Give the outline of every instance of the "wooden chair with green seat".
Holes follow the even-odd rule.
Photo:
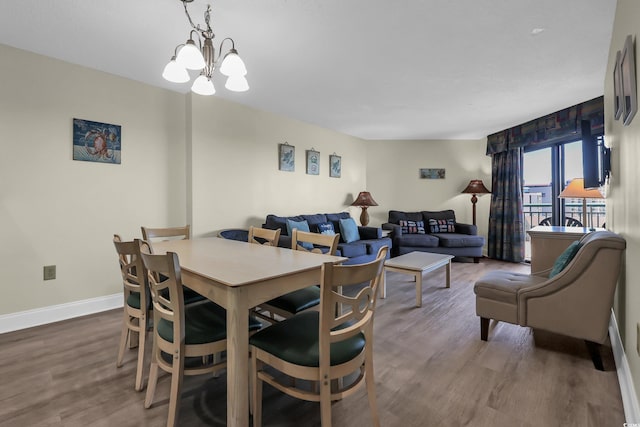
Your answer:
[[[186,240],[190,239],[190,225],[188,224],[183,226],[160,228],[156,228],[141,226],[141,230],[144,241],[149,242],[174,239],[179,240],[179,239]],[[188,288],[183,288],[185,305],[204,301],[207,298]]]
[[[143,388],[145,346],[148,314],[149,309],[148,298],[148,289],[146,283],[146,271],[140,256],[138,241],[127,241],[123,242],[120,236],[115,234],[113,240],[118,257],[123,284],[124,298],[124,314],[116,364],[118,368],[122,366],[125,350],[128,341],[130,348],[138,348],[135,389],[140,392]]]
[[[199,304],[185,305],[182,289],[181,271],[177,254],[171,252],[155,256],[147,242],[140,242],[141,257],[148,272],[149,286],[153,303],[154,328],[152,357],[147,390],[144,407],[149,408],[153,402],[160,369],[171,374],[171,383],[167,426],[174,426],[178,424],[179,412],[179,403],[184,375],[197,375],[215,373],[226,366],[226,362],[217,362],[214,356],[226,350],[226,310],[214,303],[209,301]],[[250,330],[258,330],[262,325],[256,320],[250,317],[249,326]],[[185,358],[190,358],[189,366],[185,365]]]
[[[316,285],[297,290],[278,297],[260,305],[263,310],[270,312],[273,319],[276,315],[284,318],[288,318],[294,315],[319,305],[320,301],[320,288]],[[294,228],[292,231],[292,250],[308,251],[314,253],[323,253],[335,256],[340,234],[330,235],[300,231]]]
[[[323,427],[331,426],[331,402],[353,395],[365,382],[369,400],[373,425],[379,426],[373,371],[373,322],[379,286],[382,279],[384,261],[388,250],[386,246],[381,248],[375,260],[366,264],[344,266],[325,263],[322,268],[320,310],[304,312],[268,327],[250,337],[252,401],[254,427],[261,425],[263,381],[289,395],[303,400],[320,402],[321,412],[321,423]],[[300,381],[286,382],[290,377],[320,383],[320,389],[299,388]],[[333,391],[331,385],[334,380],[349,376],[354,373],[358,375],[351,381],[346,381]],[[349,296],[336,292],[337,286],[346,290],[353,287],[355,296]],[[273,369],[285,374],[284,380],[281,375],[274,374]]]
[[[279,241],[281,230],[279,228],[275,230],[261,228],[252,226],[249,228],[248,241],[249,243],[258,244],[277,247]]]

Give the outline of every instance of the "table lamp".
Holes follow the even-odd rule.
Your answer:
[[[360,220],[362,226],[367,226],[369,222],[369,215],[366,209],[370,206],[378,206],[377,202],[373,199],[370,193],[365,191],[359,193],[355,201],[350,205],[352,206],[361,207],[362,209]]]
[[[473,225],[476,225],[476,204],[478,200],[477,198],[477,194],[487,194],[492,193],[485,186],[481,180],[471,180],[467,186],[461,193],[465,193],[472,194],[471,200],[472,206],[472,211]]]
[[[604,198],[600,191],[596,189],[584,189],[584,178],[575,178],[565,187],[558,197],[561,198],[581,198],[583,203],[582,212],[583,210],[583,225],[587,227],[587,207],[586,198]]]

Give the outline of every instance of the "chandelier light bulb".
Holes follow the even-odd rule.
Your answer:
[[[205,96],[207,96],[215,94],[215,88],[211,79],[203,74],[197,77],[192,86],[191,89],[194,93]]]
[[[194,39],[189,39],[186,43],[180,50],[177,55],[176,62],[183,67],[187,69],[196,70],[200,70],[204,68],[206,64],[203,56],[199,48],[195,44]]]
[[[178,64],[176,61],[175,55],[166,65],[162,74],[163,78],[171,82],[176,83],[184,83],[189,81],[190,77],[186,69]]]
[[[234,49],[230,49],[230,51],[226,54],[220,67],[220,72],[224,75],[229,77],[232,76],[243,76],[247,74],[247,70],[243,61],[239,56],[237,51]]]
[[[244,76],[240,75],[238,76],[229,76],[226,81],[225,88],[231,91],[238,92],[243,92],[248,91],[249,87],[247,79]]]

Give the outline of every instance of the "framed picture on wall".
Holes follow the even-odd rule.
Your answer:
[[[73,118],[73,160],[118,164],[121,164],[121,126],[118,125]]]
[[[339,178],[341,177],[341,156],[339,156],[334,153],[334,154],[330,155],[329,164],[330,162],[330,174],[329,172],[330,177],[334,177]]]
[[[307,167],[306,173],[312,175],[319,175],[319,169],[320,153],[312,148],[311,150],[306,150],[306,169]]]
[[[637,111],[636,75],[635,74],[635,60],[633,35],[627,36],[623,50],[621,54],[620,65],[620,69],[622,96],[622,117],[624,125],[629,125]]]
[[[620,63],[621,57],[621,53],[619,50],[616,54],[616,57],[613,74],[614,100],[614,117],[616,121],[621,117],[623,110],[622,99],[621,78]]]
[[[286,142],[283,144],[279,144],[279,170],[284,171],[295,171],[295,146],[290,145]]]

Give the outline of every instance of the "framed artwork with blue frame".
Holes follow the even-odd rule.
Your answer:
[[[121,164],[121,126],[117,125],[75,118],[73,120],[73,160],[118,164]]]

